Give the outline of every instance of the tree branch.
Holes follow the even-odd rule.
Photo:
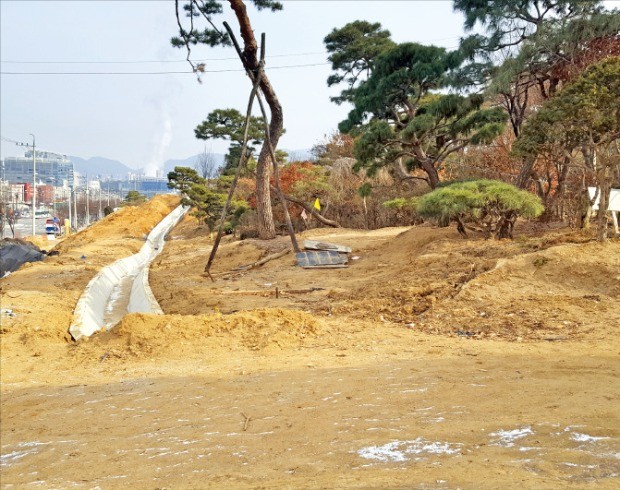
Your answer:
[[[223,232],[226,214],[240,175],[241,170],[247,159],[247,147],[249,132],[251,115],[253,103],[256,96],[261,77],[260,71],[254,82],[252,90],[249,99],[246,114],[244,138],[238,165],[235,175],[224,206],[222,212],[219,229],[206,266],[204,272],[211,277],[209,271],[216,254]]]
[[[192,61],[190,60],[191,50],[189,37],[183,28],[180,18],[179,13],[179,0],[175,0],[175,11],[177,24],[179,28],[179,32],[183,40],[186,47],[187,53],[186,59],[191,66],[194,72],[196,68]],[[192,23],[190,29],[190,35],[193,30],[193,16],[192,18]]]
[[[340,228],[342,226],[340,224],[323,216],[312,206],[308,204],[301,200],[289,195],[282,193],[283,197],[288,201],[297,204],[313,215],[315,217],[322,223],[328,226],[336,228]],[[274,186],[270,187],[275,190]]]

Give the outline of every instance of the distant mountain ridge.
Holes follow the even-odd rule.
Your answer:
[[[132,169],[126,165],[119,161],[105,158],[103,157],[92,157],[87,160],[80,157],[72,156],[68,156],[69,160],[74,163],[74,170],[82,175],[90,177],[97,177],[126,178],[128,173],[136,171]]]
[[[86,159],[75,156],[68,156],[69,160],[73,162],[75,171],[82,175],[95,178],[98,177],[102,178],[125,179],[130,173],[135,174],[142,174],[145,168],[132,168],[120,161],[97,156]],[[168,172],[173,170],[175,166],[187,166],[193,168],[200,154],[181,159],[171,159],[164,162],[163,171],[162,176],[166,176]],[[224,160],[224,155],[218,154],[214,154],[215,160],[218,165],[222,164]]]
[[[164,164],[164,176],[167,176],[167,172],[173,171],[175,166],[194,168],[201,154],[198,154],[182,160],[176,159],[171,159],[167,160]],[[212,153],[215,163],[219,167],[223,165],[225,156],[222,154]]]
[[[136,174],[142,174],[145,168],[132,168],[120,161],[97,156],[86,159],[76,156],[68,156],[69,160],[73,162],[75,171],[90,178],[101,178],[124,179],[131,173]],[[164,162],[162,176],[166,177],[168,172],[173,171],[175,166],[181,166],[193,168],[201,155],[200,153],[183,159],[170,159]],[[305,149],[299,150],[286,150],[291,156],[301,160],[307,159],[311,159],[311,154],[309,150]],[[220,167],[224,162],[224,154],[212,153],[216,163]]]

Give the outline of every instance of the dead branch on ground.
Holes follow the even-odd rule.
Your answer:
[[[282,251],[269,255],[253,263],[241,266],[224,273],[216,274],[218,276],[225,276],[232,275],[248,271],[261,266],[272,260],[274,260],[284,256],[290,253],[290,248]]]

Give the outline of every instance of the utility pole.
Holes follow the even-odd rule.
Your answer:
[[[69,228],[71,228],[72,224],[72,188],[70,185],[69,188],[68,209]],[[70,230],[65,230],[66,235],[70,234]]]
[[[32,146],[33,175],[32,205],[32,236],[35,237],[36,235],[36,156],[35,135],[31,133],[29,134],[33,137]],[[27,143],[17,142],[16,145],[28,147],[31,146]]]
[[[77,231],[78,227],[78,223],[77,202],[77,198],[78,190],[76,186],[74,181],[73,197],[74,213],[74,221],[73,226]]]
[[[86,207],[86,221],[85,226],[89,227],[90,223],[90,217],[89,198],[89,183],[87,179],[87,185],[85,193]]]
[[[99,184],[98,195],[99,202],[98,219],[101,220],[103,216],[102,207],[101,187],[101,180],[99,180]]]
[[[34,140],[32,145],[33,151],[32,158],[33,156],[33,184],[32,205],[32,233],[33,239],[36,235],[36,155],[35,138],[34,134],[30,134]]]
[[[56,193],[56,184],[57,182],[55,178],[54,179],[52,182],[53,187],[52,192],[52,201],[53,217],[56,217],[56,199],[55,201]]]

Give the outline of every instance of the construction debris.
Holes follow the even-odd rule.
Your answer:
[[[307,251],[295,253],[297,264],[306,269],[325,269],[346,268],[348,261],[348,253],[351,253],[351,248],[346,246],[313,240],[304,240],[304,247]]]
[[[335,266],[346,267],[346,263],[348,262],[348,258],[346,254],[341,254],[336,251],[307,251],[295,253],[298,265],[305,268],[325,266]]]
[[[304,240],[303,246],[307,250],[331,250],[336,251],[340,253],[345,253],[347,254],[352,252],[351,248],[347,246],[312,240]]]
[[[25,263],[39,261],[43,260],[46,256],[46,252],[41,250],[35,245],[29,242],[23,240],[6,238],[0,242],[0,277],[2,277],[8,272],[14,272]]]

